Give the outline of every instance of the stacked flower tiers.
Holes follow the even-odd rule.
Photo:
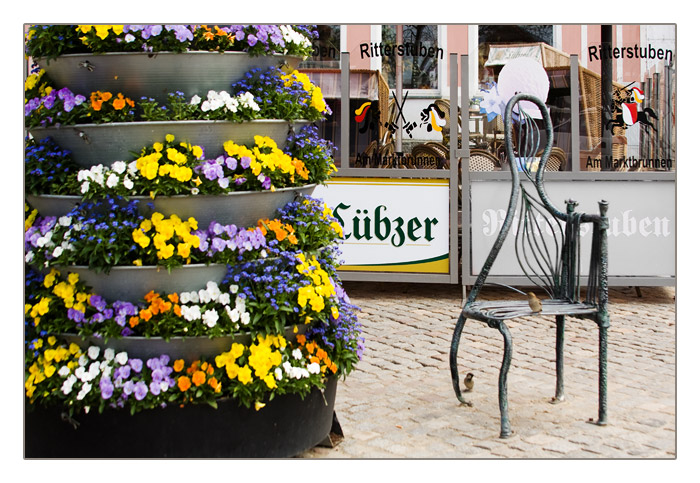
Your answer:
[[[309,51],[313,30],[302,26],[65,25],[31,27],[26,52],[41,65],[26,80],[25,218],[26,444],[27,456],[159,457],[164,456],[291,456],[320,442],[330,433],[336,380],[350,373],[362,353],[362,341],[355,311],[336,276],[337,247],[343,231],[323,201],[311,197],[314,186],[327,180],[334,169],[332,144],[319,138],[313,122],[329,112],[321,92],[293,64]],[[197,55],[198,75],[170,76],[185,55]],[[74,444],[57,447],[44,434],[59,431]],[[134,430],[152,435],[137,445],[124,445]],[[227,86],[205,87],[210,78],[220,82],[223,71],[228,73]],[[93,438],[108,431],[112,443],[95,446]],[[194,449],[188,442],[205,434],[208,442]],[[162,78],[172,83],[163,101]]]

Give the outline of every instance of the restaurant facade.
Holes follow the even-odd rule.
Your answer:
[[[513,93],[530,91],[545,99],[554,127],[554,147],[545,174],[547,190],[556,202],[574,198],[583,211],[592,211],[603,196],[610,202],[610,285],[637,286],[675,284],[676,108],[676,25],[485,25],[467,24],[429,25],[321,25],[312,56],[299,66],[323,91],[334,115],[324,122],[324,135],[339,147],[336,157],[339,173],[323,192],[345,230],[343,275],[346,279],[461,283],[464,287],[473,283],[502,224],[510,183],[504,144],[504,126],[499,110]],[[501,256],[491,272],[502,284],[526,284],[514,259]]]

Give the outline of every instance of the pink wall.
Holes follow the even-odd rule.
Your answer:
[[[370,25],[347,25],[347,48],[350,55],[350,67],[356,69],[370,69],[370,57],[361,58],[360,47],[361,43],[369,43],[371,40],[371,29]]]
[[[581,46],[581,35],[582,25],[562,25],[562,50],[567,53],[572,54],[578,54],[580,58]]]
[[[459,55],[465,55],[469,53],[468,48],[468,25],[447,25],[447,47],[445,50],[445,56],[448,60],[450,54],[455,53]],[[450,85],[450,65],[448,61],[447,68],[447,84]],[[461,71],[458,75],[458,81],[461,85]]]

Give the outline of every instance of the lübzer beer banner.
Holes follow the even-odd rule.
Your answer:
[[[445,179],[337,178],[333,178],[325,187],[317,187],[313,196],[323,198],[343,228],[345,238],[341,248],[343,264],[339,269],[346,271],[404,272],[449,274],[449,181]]]

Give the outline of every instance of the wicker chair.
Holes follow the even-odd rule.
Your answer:
[[[500,160],[489,152],[484,150],[472,149],[474,150],[470,150],[469,165],[469,171],[491,171],[500,170]]]
[[[356,160],[355,167],[367,167],[371,165],[376,156],[377,152],[377,141],[373,140],[365,149],[362,154],[359,160]]]
[[[567,164],[567,156],[564,150],[558,147],[552,147],[549,158],[547,159],[545,167],[545,171],[565,171]],[[540,150],[536,155],[536,157],[541,157],[543,153],[543,150]]]
[[[444,169],[449,166],[448,161],[449,153],[446,147],[440,143],[428,142],[427,143],[419,144],[413,147],[411,154],[413,161],[413,167],[423,169]]]
[[[508,416],[507,377],[512,355],[512,340],[506,322],[517,317],[554,316],[556,320],[556,388],[553,403],[564,399],[563,358],[565,316],[594,320],[597,325],[599,334],[598,425],[605,425],[607,418],[607,329],[610,324],[608,310],[607,251],[607,201],[599,202],[600,215],[575,212],[577,202],[569,200],[564,213],[552,205],[543,185],[543,175],[553,142],[552,124],[545,104],[533,95],[518,94],[509,101],[505,109],[507,158],[512,178],[510,200],[503,224],[466,301],[455,325],[449,359],[454,391],[459,401],[470,406],[461,393],[457,358],[462,332],[467,319],[478,320],[499,331],[504,339],[504,352],[499,378],[499,403],[501,418],[501,438],[508,438],[512,433]],[[518,220],[514,243],[516,258],[527,279],[547,294],[538,312],[533,312],[526,296],[519,300],[476,300],[511,230],[517,212]],[[543,116],[546,135],[546,144],[534,178],[528,169],[519,174],[516,164],[515,148],[519,158],[533,159],[538,146],[533,140],[538,134],[538,128],[532,119],[527,116],[517,125],[514,137],[512,113],[518,101],[530,101],[537,105]],[[581,300],[580,270],[583,263],[581,256],[581,224],[590,223],[592,236],[588,282],[585,299]],[[513,146],[513,139],[517,140],[518,146]]]

